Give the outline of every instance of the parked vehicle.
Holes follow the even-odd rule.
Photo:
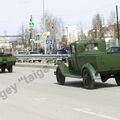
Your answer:
[[[57,54],[68,54],[66,50],[64,49],[58,49],[57,52]]]
[[[18,55],[34,55],[37,54],[35,55],[41,54],[37,51],[18,51],[17,50],[16,55],[20,56]]]
[[[31,51],[27,52],[27,56],[28,55],[32,56],[39,55],[41,54],[37,51]],[[37,62],[35,61],[41,62],[41,60],[36,58],[30,58],[26,61],[31,62]]]
[[[68,65],[66,65],[63,61],[59,61],[57,64],[58,66],[55,72],[56,77],[58,84],[63,85],[65,84],[65,77],[82,78],[84,88],[89,89],[91,89],[95,87],[95,80],[101,79],[103,83],[104,82],[105,82],[110,78],[115,78],[115,80],[118,86],[120,86],[120,55],[117,54],[119,53],[107,53],[106,48],[106,44],[104,40],[82,40],[74,42],[70,46],[70,55],[68,58]],[[97,47],[99,48],[95,50],[94,47],[98,46]]]
[[[16,55],[26,55],[27,53],[27,51],[16,51]]]
[[[62,49],[53,49],[52,54],[59,54],[57,55],[62,54],[68,54],[67,51],[68,50]]]
[[[68,53],[66,49],[62,48],[63,49],[54,49],[52,52],[52,54],[57,54],[55,55],[62,56],[66,56]],[[61,60],[61,57],[59,58],[58,56],[57,59],[54,60],[55,65],[56,63],[56,62],[60,60],[67,62],[66,57],[63,57]]]
[[[22,58],[22,56],[26,56],[28,53],[28,51],[16,51],[15,55],[16,57],[16,61],[19,62],[26,62],[28,60],[26,58]],[[17,57],[20,56],[19,58]]]

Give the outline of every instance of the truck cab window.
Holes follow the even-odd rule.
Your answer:
[[[71,46],[72,52],[70,53],[75,53],[75,46],[73,45]]]

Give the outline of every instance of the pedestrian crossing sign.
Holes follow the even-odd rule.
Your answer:
[[[47,37],[47,32],[45,32],[41,35],[45,38]]]

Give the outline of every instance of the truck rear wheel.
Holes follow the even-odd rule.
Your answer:
[[[60,68],[58,67],[56,71],[56,75],[57,81],[59,85],[64,85],[65,83],[65,77],[61,72]]]
[[[120,86],[120,74],[116,74],[115,76],[115,80],[118,86]]]
[[[13,66],[12,65],[7,68],[8,72],[12,72],[13,70]]]
[[[101,79],[102,82],[106,82],[107,80],[108,79],[106,74],[100,74],[101,78]]]
[[[88,69],[84,69],[83,72],[82,76],[83,74],[83,84],[84,88],[89,89],[93,89],[95,85],[95,83],[94,78],[93,80]]]

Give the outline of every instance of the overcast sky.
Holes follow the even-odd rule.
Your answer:
[[[104,16],[104,22],[105,24],[110,15],[111,11],[115,10],[115,6],[118,5],[119,11],[120,14],[120,0],[44,0],[45,4],[45,11],[49,13],[54,15],[56,17],[61,18],[63,22],[67,25],[74,25],[81,24],[82,26],[85,30],[91,27],[92,19],[97,13],[102,14],[100,15]],[[43,0],[0,0],[0,35],[4,35],[5,33],[10,34],[18,34],[19,31],[22,24],[27,24],[27,23],[29,20],[30,15],[33,15],[34,21],[38,22],[42,15],[43,11]]]

